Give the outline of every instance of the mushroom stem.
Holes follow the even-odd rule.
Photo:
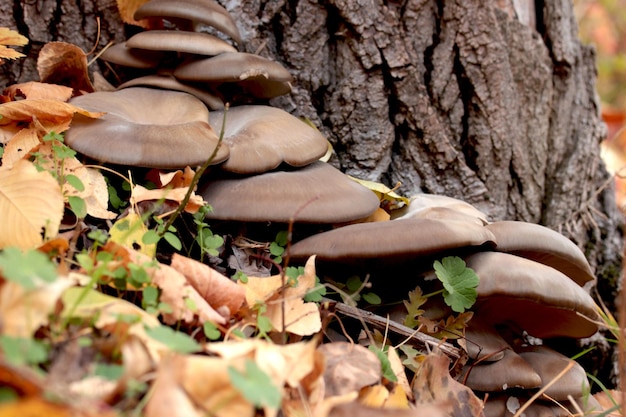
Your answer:
[[[193,178],[183,199],[172,215],[168,219],[164,226],[159,233],[159,237],[163,237],[166,232],[167,232],[174,222],[182,213],[190,199],[192,194],[204,172],[211,164],[211,163],[216,156],[222,143],[224,135],[227,115],[229,107],[229,103],[225,103],[223,113],[223,119],[217,143],[212,153],[209,157],[198,169],[195,173]]]

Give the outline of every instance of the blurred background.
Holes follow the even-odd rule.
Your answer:
[[[626,212],[626,37],[626,0],[574,0],[575,9],[578,18],[581,37],[584,43],[592,44],[596,46],[598,75],[597,87],[602,105],[602,116],[608,127],[608,135],[603,144],[603,157],[610,172],[615,174],[617,186],[617,201],[622,212]]]

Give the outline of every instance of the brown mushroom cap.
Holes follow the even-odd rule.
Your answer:
[[[168,54],[162,51],[154,51],[130,48],[126,45],[126,41],[118,44],[113,45],[105,50],[101,55],[100,58],[106,61],[116,64],[128,67],[142,69],[151,69],[155,68],[167,58]]]
[[[190,94],[179,92],[134,87],[112,92],[99,92],[80,96],[72,99],[71,103],[91,111],[106,112],[100,119],[90,119],[76,115],[65,137],[67,145],[85,155],[100,161],[126,165],[170,169],[201,165],[209,158],[218,142],[217,136],[208,123],[208,110],[202,102]],[[213,163],[220,163],[228,157],[228,148],[224,145],[219,150]]]
[[[210,180],[200,188],[199,193],[214,209],[206,216],[213,219],[258,222],[272,221],[286,223],[293,217],[295,222],[330,224],[347,222],[367,217],[377,209],[379,202],[375,194],[365,187],[351,180],[340,171],[328,164],[321,162],[317,162],[296,170],[282,170],[246,177]]]
[[[367,259],[392,260],[397,262],[435,255],[453,249],[485,245],[493,245],[495,238],[488,230],[473,223],[422,218],[408,218],[381,222],[353,224],[315,235],[304,239],[292,245],[290,254],[293,259],[305,259],[315,254],[318,260],[352,263]]]
[[[290,73],[280,64],[258,55],[237,52],[235,53],[225,53],[209,58],[188,61],[181,64],[174,70],[174,76],[182,80],[197,82],[220,83],[236,83],[245,91],[259,98],[270,98],[289,93],[291,89],[290,83],[293,79]]]
[[[142,32],[136,34],[126,41],[126,47],[131,48],[142,49],[156,51],[170,51],[212,56],[227,52],[236,52],[237,50],[230,44],[216,37],[206,33],[171,30],[151,30]]]
[[[513,254],[550,266],[560,271],[582,286],[587,282],[595,280],[592,270],[580,248],[563,235],[547,227],[531,223],[516,221],[498,221],[485,226],[496,235],[498,243],[496,250]]]
[[[564,355],[545,346],[527,346],[517,352],[537,373],[540,377],[542,382],[541,386],[545,386],[550,382],[571,363],[573,366],[559,379],[552,385],[546,389],[545,394],[558,401],[566,400],[570,395],[574,398],[582,397],[584,393],[589,391],[589,383],[584,369],[578,363]]]
[[[477,302],[473,308],[483,320],[489,320],[491,324],[506,323],[514,323],[533,336],[541,338],[564,336],[577,338],[590,336],[597,331],[597,326],[590,320],[597,320],[596,305],[588,293],[565,275],[555,269],[531,260],[505,253],[495,252],[480,252],[466,258],[467,266],[473,269],[480,278]]]
[[[502,359],[494,362],[481,362],[472,366],[466,365],[460,375],[460,380],[465,381],[465,385],[476,391],[493,392],[500,392],[512,388],[518,388],[529,389],[541,387],[542,381],[539,375],[530,364],[529,364],[511,349],[506,349]]]
[[[265,172],[277,167],[283,162],[296,167],[305,166],[317,160],[325,154],[328,146],[326,138],[318,131],[285,111],[274,107],[257,105],[236,106],[227,111],[223,141],[230,147],[230,158],[220,166],[226,171],[242,174],[249,174]],[[224,111],[215,111],[210,114],[209,122],[216,133],[221,131],[224,115]]]
[[[480,318],[473,316],[465,330],[465,338],[464,343],[469,357],[474,360],[478,360],[482,361],[491,362],[500,360],[504,355],[504,351],[511,348],[504,338],[498,333],[494,327],[483,322]]]
[[[172,76],[164,74],[153,74],[132,79],[118,86],[118,89],[141,86],[158,88],[168,90],[180,91],[191,94],[198,98],[211,110],[223,109],[224,105],[223,101],[217,96],[204,89],[188,84],[181,82]]]
[[[202,23],[208,25],[229,36],[238,43],[241,43],[241,36],[235,22],[226,9],[216,2],[212,0],[150,0],[137,9],[134,15],[135,20],[139,20],[151,17],[156,17],[182,19]]]
[[[424,193],[410,197],[410,204],[392,213],[392,218],[422,217],[439,218],[446,219],[444,218],[473,221],[482,226],[488,223],[487,215],[470,204],[464,201],[454,198],[446,196]]]

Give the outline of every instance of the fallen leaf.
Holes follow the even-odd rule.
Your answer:
[[[13,100],[19,96],[29,99],[51,99],[65,101],[69,100],[72,96],[73,92],[72,88],[66,86],[54,84],[32,81],[28,82],[10,85],[5,89],[5,93]]]
[[[215,309],[221,312],[227,317],[231,317],[234,314],[239,311],[245,299],[245,289],[238,285],[232,280],[206,265],[202,263],[175,253],[174,252],[171,262],[171,267],[183,274],[192,287]],[[227,312],[223,310],[227,308]]]
[[[381,202],[385,202],[387,209],[394,210],[402,207],[410,203],[409,199],[398,194],[392,189],[381,183],[376,182],[367,180],[360,179],[353,177],[349,177],[354,181],[366,187],[375,193],[378,197]]]
[[[326,363],[326,369],[324,374],[324,378],[326,387],[326,396],[334,396],[347,394],[353,392],[358,392],[365,387],[380,383],[382,376],[381,364],[375,353],[368,349],[362,346],[345,342],[333,342],[331,343],[326,343],[318,347],[318,351],[324,355]]]
[[[446,404],[451,408],[447,414],[450,417],[462,415],[475,416],[483,416],[483,402],[475,395],[471,389],[453,379],[450,375],[448,368],[450,364],[449,358],[440,352],[432,352],[424,358],[423,362],[416,372],[412,388],[416,405],[429,405]]]
[[[6,168],[11,168],[14,163],[29,156],[31,152],[35,151],[41,144],[41,143],[37,129],[31,127],[27,128],[23,128],[9,140],[4,149],[4,153],[2,157],[2,166]]]
[[[188,187],[174,188],[162,188],[149,190],[140,185],[135,185],[132,190],[131,199],[131,204],[137,204],[144,201],[154,201],[167,200],[181,203],[188,191]],[[205,203],[202,197],[193,192],[184,210],[189,213],[196,213]]]
[[[55,179],[46,171],[39,172],[31,162],[24,160],[19,160],[10,168],[0,167],[0,213],[3,213],[3,220],[0,224],[0,249],[9,246],[16,246],[22,249],[32,248],[40,245],[45,239],[52,238],[57,235],[64,210],[63,197],[59,186]]]
[[[143,218],[132,209],[131,209],[126,216],[116,221],[111,227],[109,231],[110,237],[110,241],[126,247],[131,247],[143,254],[152,258],[156,252],[156,243],[145,244],[142,239],[148,229],[144,222]]]
[[[69,87],[73,90],[90,93],[95,91],[89,77],[87,59],[84,51],[76,45],[64,42],[49,42],[43,46],[39,54],[37,62],[37,68],[41,81],[45,83],[64,85]]]
[[[6,46],[22,46],[28,44],[28,38],[22,35],[17,32],[5,27],[0,27],[0,63],[2,63],[2,59],[14,59],[26,56],[25,55],[12,49]]]
[[[58,277],[52,282],[39,282],[37,287],[33,289],[27,289],[18,283],[9,281],[0,286],[0,317],[2,317],[2,333],[11,336],[29,338],[41,327],[48,324],[50,316],[54,313],[57,302],[65,290],[74,284],[73,280],[63,277]]]
[[[117,0],[117,4],[119,12],[121,18],[124,23],[130,24],[147,28],[152,27],[147,20],[141,20],[139,21],[134,19],[134,15],[137,9],[149,0]]]
[[[74,105],[56,100],[46,99],[26,99],[5,103],[0,105],[0,125],[5,125],[20,122],[25,122],[29,123],[36,119],[46,132],[53,131],[57,133],[61,133],[68,129],[74,115],[77,113],[90,118],[98,118],[104,114],[100,112],[90,112]]]
[[[274,330],[283,331],[283,311],[285,320],[284,331],[303,336],[311,335],[318,332],[321,328],[321,318],[317,304],[310,302],[304,302],[303,298],[306,293],[315,286],[315,256],[311,256],[305,266],[305,274],[298,277],[296,286],[289,286],[283,289],[283,278],[279,275],[268,277],[248,277],[247,283],[237,282],[246,289],[246,300],[248,305],[252,306],[259,302],[265,303],[267,307],[265,315],[270,321]]]

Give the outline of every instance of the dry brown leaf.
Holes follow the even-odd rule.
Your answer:
[[[187,280],[196,291],[215,309],[219,311],[226,317],[230,317],[234,314],[239,311],[245,299],[245,289],[238,285],[232,280],[206,265],[202,263],[175,253],[173,254],[171,262],[171,267],[183,274]]]
[[[57,133],[61,133],[68,129],[74,114],[78,113],[84,116],[92,118],[97,118],[105,114],[100,112],[90,112],[76,106],[56,100],[44,99],[26,99],[5,103],[0,105],[0,125],[6,125],[18,122],[31,122],[36,119],[46,132],[53,131]]]
[[[58,277],[55,281],[48,283],[40,283],[36,289],[27,289],[18,283],[12,282],[5,282],[0,288],[0,317],[2,317],[2,332],[7,335],[26,338],[32,337],[39,327],[48,324],[50,315],[54,312],[57,302],[65,290],[75,283],[66,277]]]
[[[72,97],[73,92],[72,88],[66,86],[54,84],[32,81],[28,82],[10,85],[5,89],[5,93],[13,100],[17,97],[23,97],[27,99],[50,99],[59,100],[64,102],[68,100]]]
[[[417,405],[433,405],[441,404],[450,408],[448,415],[451,417],[460,415],[483,416],[483,402],[475,395],[471,389],[453,379],[450,375],[448,368],[450,364],[449,358],[442,353],[438,352],[433,352],[425,357],[420,367],[417,371],[414,379],[412,388]]]
[[[397,378],[397,383],[396,387],[400,387],[404,394],[404,401],[413,400],[412,390],[405,371],[405,367],[395,348],[390,346],[389,346],[387,350],[387,356],[389,360],[391,368],[396,376]]]
[[[77,46],[66,42],[49,42],[43,46],[39,54],[37,64],[37,68],[41,81],[46,83],[64,85],[69,87],[74,90],[89,93],[94,92],[94,88],[90,80],[85,52]]]
[[[311,256],[305,266],[305,273],[297,279],[298,285],[294,287],[287,287],[282,292],[282,277],[278,275],[267,277],[248,277],[248,283],[237,283],[246,289],[246,301],[251,307],[258,302],[264,302],[267,306],[265,315],[270,321],[274,330],[283,331],[283,310],[285,319],[285,331],[302,336],[312,335],[321,329],[321,319],[318,306],[313,302],[305,303],[303,299],[304,295],[315,286],[315,256]]]
[[[183,171],[179,170],[173,171],[158,171],[158,182],[161,188],[167,187],[172,188],[188,188],[191,184],[195,173],[188,165]]]
[[[3,59],[14,59],[26,56],[25,55],[12,49],[6,46],[22,46],[28,44],[28,38],[22,35],[17,32],[5,27],[0,27],[0,63],[2,63]]]
[[[149,257],[131,249],[125,248],[119,250],[126,250],[128,254],[130,261],[136,264],[144,266],[151,278],[153,283],[161,289],[160,301],[168,304],[172,309],[171,313],[163,314],[163,321],[168,324],[173,324],[181,320],[189,323],[196,321],[196,315],[202,321],[210,321],[217,324],[225,324],[227,319],[209,305],[206,301],[187,281],[183,275],[175,269],[167,265],[161,264],[153,265],[153,261]],[[188,298],[195,306],[195,311],[191,311],[186,301]]]
[[[331,343],[326,343],[317,348],[324,355],[326,360],[326,370],[324,376],[326,387],[326,396],[343,395],[352,392],[358,392],[364,387],[377,384],[381,381],[382,376],[381,365],[379,360],[375,353],[365,347],[345,342],[335,342]]]
[[[23,128],[9,140],[5,147],[4,153],[2,157],[2,166],[6,168],[11,168],[16,161],[23,159],[38,148],[41,143],[37,129],[31,127],[27,128]]]
[[[40,245],[46,238],[52,238],[57,235],[64,210],[63,197],[59,186],[55,179],[46,171],[39,172],[33,164],[25,160],[20,160],[11,168],[0,167],[0,211],[3,217],[0,223],[0,249],[9,246],[14,246],[24,249],[32,248]]]

